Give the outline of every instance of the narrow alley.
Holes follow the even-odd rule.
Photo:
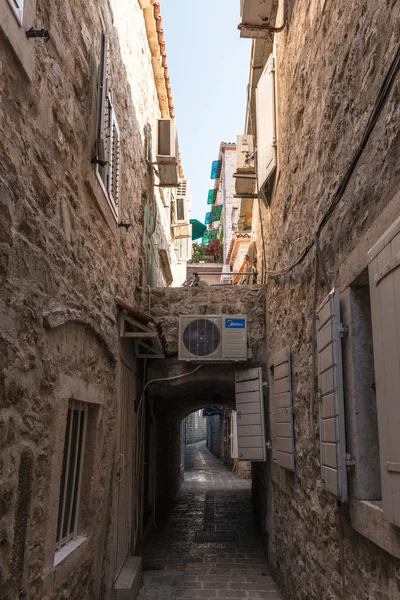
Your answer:
[[[281,596],[268,570],[259,534],[255,527],[251,499],[251,480],[243,478],[232,472],[217,458],[210,453],[204,441],[186,446],[185,480],[166,520],[155,534],[144,556],[144,584],[138,599],[170,600],[195,598],[258,599],[281,600]]]
[[[0,0],[0,600],[400,600],[400,0],[200,0]]]

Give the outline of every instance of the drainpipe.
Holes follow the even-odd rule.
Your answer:
[[[170,112],[164,70],[162,63],[162,58],[154,14],[154,5],[157,0],[139,0],[139,5],[143,12],[147,37],[149,46],[154,77],[161,115],[162,118],[170,118]]]

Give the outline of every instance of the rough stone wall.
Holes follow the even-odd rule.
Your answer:
[[[114,527],[110,522],[113,483],[112,472],[116,437],[115,364],[118,353],[116,296],[135,306],[135,286],[148,282],[145,264],[148,240],[143,237],[145,199],[153,199],[144,150],[145,129],[154,141],[155,119],[159,113],[148,45],[138,2],[113,2],[113,15],[106,2],[38,2],[36,16],[28,25],[50,29],[50,42],[24,39],[34,57],[34,74],[30,82],[0,29],[0,279],[0,345],[1,363],[0,386],[1,471],[0,516],[1,559],[0,596],[8,600],[19,598],[98,598],[108,596],[113,575],[107,580],[101,577],[107,534]],[[53,565],[61,467],[67,405],[70,398],[90,402],[90,419],[94,448],[91,486],[82,509],[87,541],[55,569]],[[102,19],[110,41],[111,86],[121,135],[121,194],[119,220],[132,225],[128,230],[117,228],[89,160],[94,153],[97,105],[97,87]],[[113,563],[109,553],[105,562]]]
[[[207,417],[204,417],[201,410],[190,414],[185,420],[186,430],[186,444],[190,444],[205,440],[206,438],[206,433]]]
[[[253,286],[228,286],[214,287],[162,288],[152,289],[150,299],[151,313],[160,324],[163,330],[168,346],[168,353],[178,352],[179,315],[198,314],[202,315],[211,314],[248,314],[248,339],[251,343],[254,357],[253,361],[261,361],[265,354],[265,286],[255,285]],[[148,297],[146,291],[141,293],[142,309],[146,309]],[[157,370],[170,367],[168,362],[163,365],[157,365]]]
[[[263,208],[267,264],[270,270],[280,270],[297,258],[325,211],[358,144],[379,89],[399,43],[399,2],[376,3],[365,1],[338,3],[300,0],[286,3],[286,28],[276,36],[278,121],[278,169],[270,209]],[[296,448],[296,472],[290,474],[278,469],[275,464],[253,465],[253,476],[255,504],[268,550],[270,563],[287,597],[293,600],[324,599],[400,599],[399,561],[353,529],[347,503],[338,508],[337,500],[322,489],[318,464],[313,454],[310,432],[309,402],[311,386],[311,320],[314,249],[300,266],[285,276],[268,278],[267,291],[268,321],[267,326],[269,354],[287,346],[291,348]],[[400,110],[398,78],[342,200],[320,238],[330,281],[344,289],[367,264],[366,253],[400,212],[399,204],[393,209],[392,200],[399,187]],[[318,304],[326,294],[322,280],[318,282]],[[282,4],[277,22],[283,21]],[[358,246],[362,238],[365,242],[360,252]],[[317,406],[313,417],[317,423]]]

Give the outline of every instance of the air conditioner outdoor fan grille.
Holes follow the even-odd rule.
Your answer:
[[[220,343],[221,338],[219,329],[215,323],[208,319],[197,319],[190,322],[185,328],[183,334],[183,342],[186,348],[192,355],[199,356],[206,356],[211,354],[216,351]]]

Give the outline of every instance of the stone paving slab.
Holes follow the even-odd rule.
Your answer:
[[[187,446],[185,480],[177,499],[172,505],[168,518],[154,535],[143,557],[144,583],[138,596],[139,600],[187,600],[191,599],[260,600],[282,600],[280,593],[269,572],[259,535],[255,527],[251,502],[251,482],[232,472],[207,450],[204,442]],[[237,540],[199,543],[195,541],[197,532],[211,532],[223,541],[223,532],[229,532],[229,539],[235,531]]]

